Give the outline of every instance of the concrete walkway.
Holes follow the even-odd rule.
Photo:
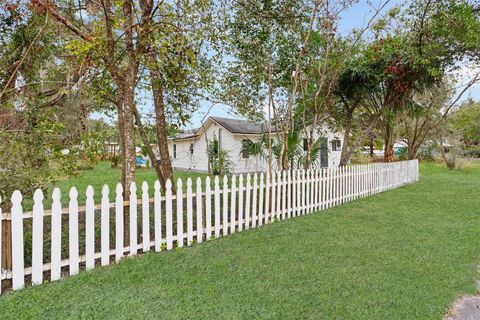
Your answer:
[[[480,320],[480,297],[476,296],[467,296],[459,299],[453,307],[449,314],[443,319],[448,320]]]

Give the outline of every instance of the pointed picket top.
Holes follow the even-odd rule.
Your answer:
[[[116,192],[116,196],[124,195],[123,194],[123,187],[121,183],[117,183],[115,191]],[[87,191],[88,193],[88,188]],[[93,197],[93,192],[92,194]],[[93,189],[91,190],[93,191]]]
[[[236,187],[236,183],[235,185],[236,181],[236,175],[232,175],[232,180],[231,178],[232,185],[231,183],[232,187]]]
[[[253,175],[253,180],[256,181],[258,180],[258,175],[259,174],[255,173]]]
[[[275,183],[276,179],[276,175],[275,171],[273,171],[271,177],[271,181],[272,185]]]
[[[12,195],[11,198],[12,205],[17,207],[21,207],[21,203],[23,199],[23,197],[20,191],[19,190],[15,190]]]
[[[187,188],[190,189],[192,188],[192,181],[190,177],[188,177],[187,182]]]
[[[171,180],[169,179],[167,179],[166,184],[166,186],[165,184],[167,190],[171,190],[172,186]]]
[[[131,194],[134,193],[136,193],[137,189],[136,183],[134,182],[132,182],[129,189]],[[105,189],[106,184],[104,187]],[[103,194],[103,189],[102,192]],[[108,189],[108,186],[107,187]]]
[[[102,196],[104,197],[108,197],[109,192],[109,188],[108,185],[105,184],[102,188]]]
[[[154,184],[154,191],[156,192],[160,192],[161,186],[159,180],[156,180]]]
[[[228,189],[228,177],[229,176],[225,175],[223,177],[223,184],[225,188],[225,185]]]
[[[149,190],[148,184],[145,180],[142,184],[142,193],[144,193],[144,194],[148,193],[148,188]]]
[[[34,196],[33,198],[35,203],[41,203],[44,199],[44,195],[41,189],[37,189],[34,194]],[[0,199],[0,204],[1,202],[1,197]]]
[[[249,173],[247,173],[247,177],[246,180],[248,182],[246,182],[248,186],[251,182],[251,174]]]
[[[61,192],[59,188],[54,188],[53,192],[52,193],[52,210],[54,211],[58,211],[54,209],[62,210],[61,209]]]
[[[260,179],[263,183],[264,178],[264,174],[262,171],[260,174]]]
[[[210,176],[207,176],[205,180],[206,187],[210,186]]]
[[[239,185],[242,186],[243,186],[243,174],[240,174],[239,177]]]
[[[77,191],[76,187],[72,187],[70,190],[69,194],[70,200],[77,200],[78,195],[78,191]]]
[[[215,186],[219,186],[219,177],[220,176],[216,175],[214,180]]]
[[[201,190],[202,185],[202,181],[200,177],[197,177],[196,184],[196,188],[199,190]]]
[[[179,178],[177,180],[177,190],[182,190],[183,184],[182,180],[183,179]]]
[[[86,194],[87,198],[93,198],[94,194],[94,190],[92,186],[90,185],[89,185],[86,190]],[[117,188],[118,190],[118,185]]]

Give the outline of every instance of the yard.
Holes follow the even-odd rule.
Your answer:
[[[64,207],[68,206],[69,198],[68,196],[70,188],[74,186],[78,189],[79,194],[78,199],[79,203],[84,204],[86,197],[85,193],[88,186],[91,185],[95,191],[94,195],[95,203],[99,203],[101,198],[101,191],[104,184],[108,184],[111,196],[115,194],[115,188],[121,177],[121,168],[111,168],[109,162],[99,162],[94,169],[81,171],[78,176],[67,179],[61,179],[53,185],[61,190],[62,198],[62,203]],[[158,179],[153,168],[138,168],[136,173],[137,193],[141,194],[141,185],[145,180],[148,184],[152,195],[154,182]],[[186,172],[174,172],[175,179],[182,178],[185,182],[188,176],[194,179],[205,176],[206,174]],[[53,186],[50,186],[45,197],[45,206],[49,208],[51,205],[51,195],[53,191]],[[31,209],[33,202],[31,199],[26,199],[24,208]]]
[[[214,318],[239,319],[253,318],[276,319],[440,319],[459,295],[476,293],[475,283],[480,245],[480,164],[461,171],[449,171],[437,165],[425,164],[421,168],[421,180],[416,184],[367,198],[319,213],[288,220],[195,246],[162,253],[151,253],[132,259],[128,259],[115,266],[101,268],[53,283],[26,289],[0,297],[0,313],[2,319],[46,318],[119,318],[210,319]],[[83,176],[76,183],[86,185],[87,177]]]

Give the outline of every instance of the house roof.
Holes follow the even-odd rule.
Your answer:
[[[243,134],[261,134],[267,131],[267,127],[266,127],[265,123],[259,123],[248,120],[243,120],[227,118],[219,117],[209,117],[213,120],[232,133]]]
[[[256,122],[248,120],[244,120],[211,116],[205,123],[213,121],[217,123],[224,128],[230,132],[234,134],[260,134],[264,133],[268,130],[267,126],[265,122],[261,123]],[[200,128],[185,130],[184,132],[176,134],[172,139],[176,140],[179,139],[187,139],[196,137],[199,133],[202,127],[198,127]]]

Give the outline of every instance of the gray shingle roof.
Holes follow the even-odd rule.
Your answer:
[[[247,134],[260,134],[266,132],[267,130],[265,123],[258,123],[248,120],[241,120],[228,118],[216,117],[209,117],[219,124],[232,133]]]
[[[268,130],[266,123],[259,123],[248,120],[243,120],[235,119],[212,116],[208,118],[214,121],[232,133],[237,134],[261,134],[267,132]],[[174,140],[179,139],[193,138],[197,136],[198,132],[202,127],[198,127],[200,128],[184,130],[182,133],[178,133],[170,139]],[[271,131],[274,131],[273,127]]]

